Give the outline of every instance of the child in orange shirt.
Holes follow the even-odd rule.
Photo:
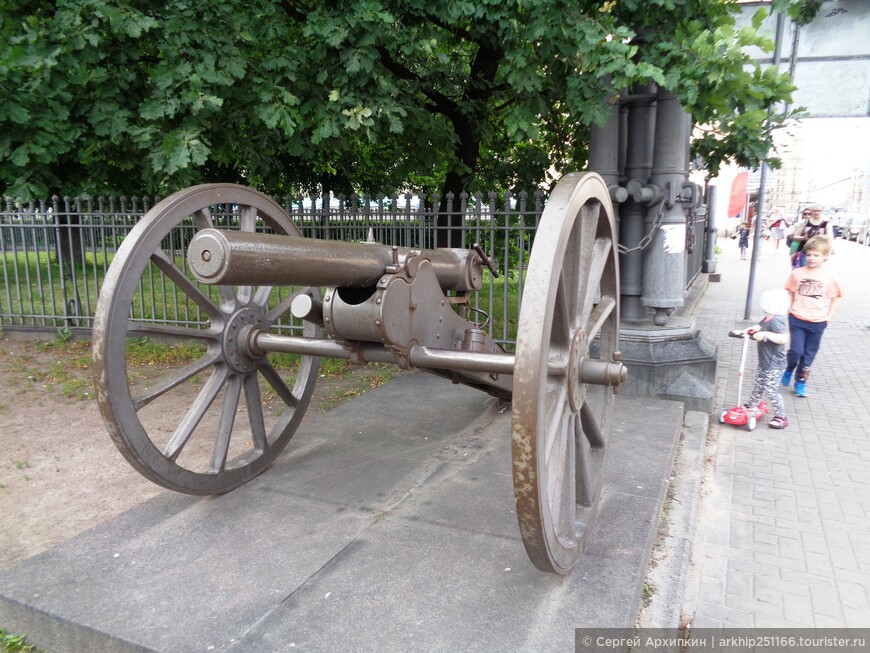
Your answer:
[[[807,397],[806,384],[812,363],[819,349],[823,333],[835,315],[842,292],[836,278],[824,267],[831,250],[831,243],[826,236],[816,236],[809,239],[803,248],[806,258],[806,267],[794,268],[784,287],[791,295],[791,305],[788,316],[791,342],[787,355],[787,367],[782,378],[782,384],[787,387],[796,371],[794,391],[797,397]]]

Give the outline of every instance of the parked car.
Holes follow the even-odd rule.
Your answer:
[[[865,242],[867,238],[868,228],[868,217],[859,215],[854,215],[848,217],[841,226],[841,234],[844,239],[859,242]]]

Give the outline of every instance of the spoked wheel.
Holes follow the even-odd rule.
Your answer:
[[[512,451],[514,487],[519,525],[525,547],[534,565],[543,571],[566,574],[572,571],[590,533],[601,491],[607,443],[612,424],[613,390],[625,377],[625,368],[618,362],[619,290],[616,229],[608,191],[602,179],[596,174],[567,174],[555,188],[542,216],[530,260],[519,320],[512,404]]]
[[[126,459],[143,475],[161,486],[191,494],[217,494],[240,486],[265,470],[290,440],[302,418],[314,388],[319,358],[268,357],[247,347],[245,333],[255,327],[267,331],[287,311],[294,296],[290,291],[264,286],[200,286],[186,270],[187,244],[197,231],[208,227],[252,232],[267,227],[279,234],[302,235],[282,208],[263,194],[242,186],[210,184],[181,190],[155,205],[127,235],[114,258],[100,291],[93,332],[94,375],[100,410],[114,442]],[[156,375],[140,362],[142,350],[158,342],[163,372]],[[315,335],[311,325],[306,335]]]

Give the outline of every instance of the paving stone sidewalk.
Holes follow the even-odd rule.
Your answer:
[[[782,286],[790,269],[785,249],[764,241],[759,254],[751,321],[743,320],[751,260],[740,261],[736,240],[720,239],[719,283],[711,283],[698,304],[697,320],[703,336],[714,340],[719,348],[717,396],[707,446],[705,471],[683,611],[684,620],[695,627],[870,627],[870,247],[838,240],[829,264],[840,280],[845,294],[835,321],[827,329],[808,384],[809,398],[796,398],[791,388],[782,390],[790,426],[782,432],[769,428],[764,418],[753,432],[718,422],[718,409],[736,404],[741,342],[727,337],[728,330],[754,324],[760,316],[756,301],[766,289]],[[741,401],[749,395],[757,364],[757,355],[750,349]]]

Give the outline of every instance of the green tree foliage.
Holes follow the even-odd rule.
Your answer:
[[[784,75],[751,66],[740,48],[749,45],[773,46],[757,29],[736,30],[732,0],[335,0],[227,0],[217,3],[182,0],[7,0],[0,21],[0,185],[8,195],[27,198],[62,189],[96,193],[161,193],[202,181],[239,181],[273,193],[305,191],[366,192],[415,186],[431,190],[531,187],[544,181],[548,170],[558,173],[585,165],[588,126],[605,115],[607,93],[649,80],[673,90],[709,133],[698,148],[713,166],[728,156],[747,166],[757,164],[768,150],[770,134],[764,123],[767,107],[788,97],[792,87]],[[787,11],[803,4],[795,0],[776,0]]]

